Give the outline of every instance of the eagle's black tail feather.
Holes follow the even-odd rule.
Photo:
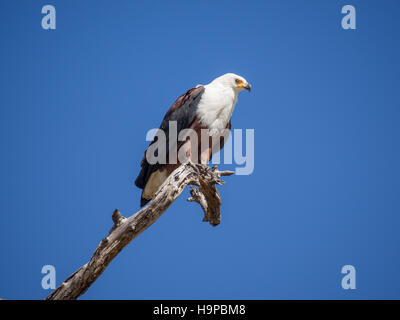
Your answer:
[[[146,182],[147,172],[148,166],[147,162],[141,169],[141,170],[136,179],[135,182],[134,182],[137,187],[141,189],[144,189]]]
[[[141,196],[140,207],[141,207],[145,206],[147,203],[151,201],[151,199],[149,200],[150,199],[146,199],[142,197]]]
[[[136,179],[134,183],[139,188],[144,190],[145,187],[149,177],[152,172],[154,168],[149,164],[145,158],[142,161],[141,166],[141,170]],[[142,194],[140,202],[140,207],[142,207],[148,203],[151,199],[150,200],[143,197],[143,191]]]

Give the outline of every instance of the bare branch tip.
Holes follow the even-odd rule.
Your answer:
[[[112,219],[115,225],[119,225],[121,222],[121,221],[125,219],[125,217],[123,217],[118,209],[115,209],[112,215]]]
[[[220,176],[230,176],[234,174],[236,172],[227,170],[225,171],[223,171],[219,172]]]

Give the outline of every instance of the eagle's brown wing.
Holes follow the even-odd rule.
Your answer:
[[[170,149],[176,145],[178,151],[180,146],[183,142],[177,140],[173,141],[169,141],[169,121],[176,121],[178,137],[180,131],[184,129],[190,128],[190,127],[195,119],[198,104],[205,89],[202,85],[189,90],[178,98],[165,115],[159,129],[164,131],[166,137],[167,147],[167,157]],[[165,164],[149,164],[146,158],[146,151],[141,162],[141,170],[135,181],[135,185],[140,188],[144,189],[152,173],[162,168]],[[147,203],[149,200],[142,197],[141,206]],[[157,136],[156,136],[149,146],[157,141]]]

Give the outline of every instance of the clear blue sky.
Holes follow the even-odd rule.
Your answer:
[[[214,228],[203,222],[200,206],[186,202],[187,190],[158,221],[135,240],[118,256],[81,299],[309,299],[400,298],[400,218],[399,87],[400,86],[399,1],[158,1],[8,1],[0,1],[1,62],[0,93],[0,226],[0,297],[11,299],[43,299],[50,292],[41,288],[41,267],[49,263],[57,268],[57,285],[89,259],[93,251],[111,227],[111,213],[117,207],[127,216],[139,209],[140,190],[133,185],[145,147],[146,130],[158,126],[165,112],[178,96],[194,85],[207,82],[226,72],[239,73],[253,85],[253,92],[241,94],[232,122],[235,128],[255,128],[255,170],[251,176],[231,176],[222,190],[222,225]],[[57,30],[46,31],[41,28],[41,7],[46,4],[55,5],[57,12]],[[341,267],[349,263],[357,269],[357,290],[341,289]],[[357,9],[357,30],[341,29],[341,7],[348,3]]]

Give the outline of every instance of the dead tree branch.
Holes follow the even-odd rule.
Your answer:
[[[191,190],[191,197],[188,201],[199,203],[204,212],[204,216],[203,221],[208,221],[211,225],[215,226],[220,223],[220,211],[221,199],[215,184],[221,185],[225,183],[219,177],[233,175],[233,171],[219,171],[215,165],[211,170],[206,166],[198,164],[189,163],[185,163],[175,170],[168,178],[161,187],[149,205],[127,218],[123,217],[119,211],[115,210],[112,217],[114,224],[109,233],[100,243],[94,253],[89,262],[84,265],[67,278],[64,282],[49,295],[45,300],[71,300],[76,299],[85,292],[102,273],[123,248],[150,226],[163,214],[182,192],[187,185],[192,185]]]

